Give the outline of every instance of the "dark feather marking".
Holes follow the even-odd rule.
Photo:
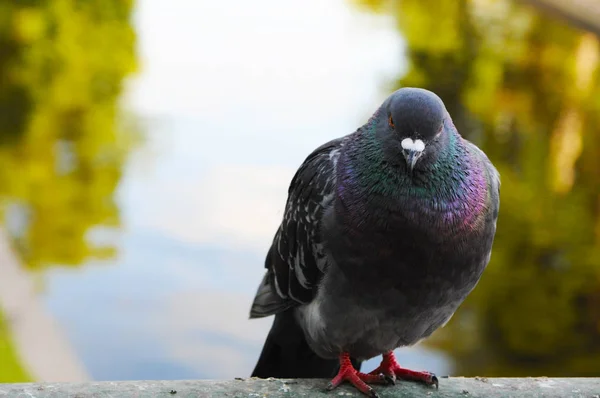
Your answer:
[[[340,138],[331,141],[314,150],[305,160],[294,175],[288,190],[288,197],[282,222],[275,236],[265,262],[268,276],[265,280],[273,294],[262,293],[260,288],[251,310],[251,318],[266,316],[279,312],[284,308],[310,302],[316,293],[315,288],[325,271],[324,254],[319,247],[321,241],[320,232],[320,223],[324,208],[325,197],[332,194],[334,190],[335,166],[336,157],[331,154],[341,147],[344,139]],[[272,303],[278,299],[283,302],[279,305]],[[280,292],[274,288],[275,278]],[[267,286],[261,286],[267,292]]]

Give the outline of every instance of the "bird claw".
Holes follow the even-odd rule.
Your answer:
[[[413,373],[412,377],[407,377],[407,379],[411,380],[420,381],[428,385],[436,386],[434,387],[439,390],[439,381],[437,377],[434,373],[428,372],[416,372],[408,371]]]
[[[388,384],[393,385],[397,384],[396,383],[396,376],[394,375],[384,375],[385,379],[386,380]]]
[[[401,367],[395,359],[393,353],[384,354],[383,360],[378,368],[369,373],[370,375],[383,374],[388,384],[395,385],[398,378],[400,379],[416,381],[424,383],[428,385],[433,385],[439,390],[439,382],[437,377],[434,373],[422,371],[415,371]]]
[[[359,372],[353,367],[347,354],[342,354],[340,362],[341,364],[339,372],[328,384],[326,388],[329,391],[333,390],[345,381],[349,382],[351,384],[361,392],[366,395],[373,398],[379,397],[375,390],[366,383],[372,383],[385,384],[386,382],[384,374],[375,375],[367,374]]]
[[[373,384],[389,384],[385,375],[380,373],[378,374],[370,374],[372,373],[366,374],[361,372],[357,372],[357,375],[360,379],[366,383]]]

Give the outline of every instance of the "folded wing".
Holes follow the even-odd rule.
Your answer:
[[[267,255],[265,263],[267,271],[260,285],[251,309],[250,318],[257,318],[272,315],[298,305],[310,302],[316,292],[316,288],[324,273],[327,266],[327,259],[323,249],[323,243],[320,231],[322,217],[325,209],[330,205],[334,195],[335,183],[335,168],[340,149],[343,144],[343,137],[329,142],[314,150],[304,161],[291,181],[284,215]]]

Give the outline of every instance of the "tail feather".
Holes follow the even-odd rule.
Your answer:
[[[274,281],[274,275],[270,272],[266,272],[261,282],[251,307],[250,316],[251,319],[269,316],[286,310],[296,304],[291,300],[287,300],[282,298],[275,292],[273,287]]]
[[[253,377],[266,378],[270,377],[279,378],[333,378],[339,370],[339,363],[337,359],[325,359],[316,355],[309,346],[300,327],[295,319],[293,309],[289,309],[275,315],[275,319],[268,335],[257,363],[251,375]],[[352,358],[352,362],[356,369],[360,370],[361,362]]]

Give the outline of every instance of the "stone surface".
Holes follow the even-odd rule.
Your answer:
[[[325,391],[327,381],[319,379],[303,380],[257,379],[248,378],[232,380],[135,381],[67,383],[46,383],[0,384],[0,397],[25,397],[32,398],[61,397],[77,398],[92,397],[104,398],[115,397],[172,397],[176,398],[189,397],[268,397],[272,398],[287,397],[364,397],[346,383],[330,393]],[[394,386],[374,386],[381,398],[390,397],[402,398],[415,397],[437,398],[512,397],[600,398],[600,378],[452,378],[440,378],[439,389],[409,382],[399,382]]]

